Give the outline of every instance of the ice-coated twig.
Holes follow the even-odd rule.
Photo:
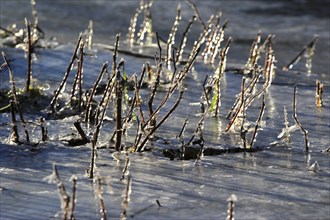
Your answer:
[[[98,176],[97,179],[98,182],[97,187],[97,193],[100,203],[100,208],[101,218],[102,220],[106,220],[107,218],[106,214],[107,212],[106,213],[105,203],[103,197],[102,180],[101,176]]]
[[[323,83],[321,83],[318,79],[316,82],[316,87],[315,102],[315,106],[318,108],[320,108],[324,106],[323,103],[323,96],[324,88]]]
[[[234,123],[237,117],[241,111],[244,111],[244,108],[242,109],[243,106],[245,106],[244,89],[245,85],[244,86],[245,82],[245,77],[242,78],[241,89],[241,100],[240,104],[231,120],[230,121],[225,130],[225,132],[229,131],[229,130]]]
[[[74,214],[76,203],[76,197],[77,181],[77,176],[73,175],[70,179],[73,183],[72,184],[72,192],[71,207],[70,216],[70,220],[75,220]]]
[[[56,91],[55,90],[54,95],[51,101],[50,105],[50,109],[51,109],[54,114],[56,109],[55,107],[57,100],[60,94],[61,94],[65,87],[67,79],[72,68],[74,64],[74,62],[77,58],[77,52],[79,48],[81,40],[82,40],[82,33],[80,33],[77,43],[72,56],[70,62],[64,75],[63,79],[60,84],[60,85]]]
[[[186,0],[189,5],[191,5],[192,9],[195,11],[195,15],[198,19],[202,25],[205,30],[207,28],[207,26],[203,20],[196,5],[191,1],[193,0]]]
[[[166,58],[166,66],[168,70],[171,70],[172,50],[172,48],[175,42],[175,37],[179,24],[179,23],[181,19],[181,8],[180,3],[177,8],[177,14],[172,28],[167,41]]]
[[[247,62],[245,66],[245,69],[246,73],[249,73],[254,70],[257,63],[260,57],[260,46],[261,36],[261,32],[259,32],[256,36],[256,37],[250,49],[249,57]]]
[[[40,124],[42,136],[42,141],[45,141],[49,139],[48,136],[48,131],[45,121],[46,120],[42,117],[40,117]]]
[[[258,127],[259,127],[263,116],[266,105],[265,104],[265,99],[263,94],[262,99],[262,103],[258,118],[256,122],[256,123],[252,137],[250,143],[250,148],[253,148],[254,142],[255,142],[258,131]]]
[[[32,61],[32,50],[31,33],[31,26],[27,19],[25,17],[25,24],[27,32],[27,44],[26,48],[27,56],[27,74],[26,85],[25,92],[28,93],[30,89],[31,80],[32,76],[32,71],[31,67]]]
[[[14,102],[12,101],[10,101],[11,120],[12,122],[12,130],[10,136],[10,141],[15,143],[18,144],[20,143],[19,139],[19,135],[17,126],[17,122],[15,114]]]
[[[120,215],[120,220],[126,220],[127,215],[128,203],[129,205],[131,191],[132,177],[129,175],[128,174],[127,182],[123,195],[122,208],[121,217]]]
[[[121,182],[125,177],[125,176],[129,175],[129,170],[130,160],[128,154],[128,152],[126,152],[126,158],[124,168],[122,171],[122,174],[120,180]]]
[[[305,146],[305,151],[308,152],[310,151],[310,148],[308,138],[308,131],[302,127],[301,123],[298,120],[296,110],[296,101],[297,103],[296,98],[297,87],[295,84],[294,88],[293,103],[293,112],[292,116],[294,119],[296,123],[304,134]]]
[[[307,51],[307,58],[306,65],[308,74],[309,73],[311,73],[311,65],[312,57],[314,53],[315,46],[318,39],[318,36],[315,36],[311,42],[301,50],[295,58],[288,64],[282,68],[283,71],[287,71],[293,68],[293,66],[297,64],[300,60],[306,53]]]
[[[228,203],[227,214],[226,220],[234,220],[234,211],[235,203],[237,200],[237,196],[234,194],[232,194],[227,200]]]
[[[106,61],[105,63],[103,63],[100,73],[98,76],[98,77],[94,84],[91,92],[88,99],[85,112],[85,121],[86,123],[90,121],[91,113],[92,101],[94,97],[97,87],[102,78],[104,74],[107,70],[108,64]]]
[[[29,134],[27,129],[26,127],[26,123],[23,116],[22,112],[20,108],[20,104],[18,99],[16,90],[15,81],[14,75],[10,64],[6,57],[5,53],[3,52],[2,51],[2,56],[4,60],[4,65],[7,66],[7,67],[9,71],[9,77],[11,85],[11,91],[13,95],[14,107],[16,108],[14,108],[19,114],[19,116],[23,126],[27,142],[30,142]]]
[[[196,19],[196,15],[195,17],[194,15],[188,24],[184,32],[183,33],[182,38],[180,44],[178,48],[179,48],[176,55],[176,60],[179,62],[183,61],[182,60],[182,56],[184,51],[185,45],[186,47],[187,36],[193,23]]]

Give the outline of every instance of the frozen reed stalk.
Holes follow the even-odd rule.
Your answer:
[[[179,23],[181,19],[181,5],[179,4],[177,8],[177,14],[175,20],[175,21],[172,28],[168,38],[167,44],[166,57],[166,66],[168,70],[171,70],[171,66],[172,52],[172,48],[175,43],[175,37],[179,24]],[[174,57],[173,58],[174,60]]]
[[[308,152],[310,151],[310,148],[308,138],[308,131],[302,127],[301,123],[298,120],[296,110],[296,93],[297,87],[295,84],[294,88],[293,105],[293,113],[292,117],[293,117],[296,123],[304,134],[305,144],[305,151]]]
[[[2,68],[6,66],[8,68],[9,72],[9,77],[11,85],[11,92],[13,95],[13,103],[15,108],[13,109],[19,113],[19,116],[23,126],[27,142],[30,142],[29,135],[28,131],[26,127],[26,123],[23,117],[22,110],[21,112],[19,101],[17,95],[14,75],[10,64],[6,57],[5,53],[3,52],[2,51],[2,55],[5,63],[0,67]]]
[[[26,18],[25,19],[25,24],[27,32],[27,39],[26,43],[27,43],[26,49],[27,55],[27,74],[26,85],[25,92],[28,93],[30,89],[31,78],[32,73],[31,66],[32,60],[32,56],[31,52],[32,50],[31,33],[31,29],[30,24]]]
[[[116,139],[115,148],[118,152],[119,151],[121,150],[121,146],[122,128],[122,92],[121,79],[121,75],[119,69],[116,73],[116,95]]]
[[[185,129],[188,123],[188,119],[186,118],[182,127],[179,134],[176,137],[177,139],[178,137],[181,143],[180,159],[183,160],[185,155],[185,146],[186,148],[184,141],[184,135]]]
[[[207,28],[207,26],[203,20],[196,5],[191,1],[193,0],[187,0],[188,4],[190,4],[192,8],[195,12],[195,15],[198,19],[202,25],[205,30]]]
[[[252,149],[257,136],[258,129],[261,123],[261,122],[264,112],[266,106],[265,103],[265,99],[263,94],[262,99],[262,103],[258,118],[256,122],[255,128],[251,139],[249,147]]]
[[[287,142],[289,145],[291,141],[290,139],[290,135],[289,124],[287,114],[287,110],[285,105],[284,107],[284,113],[285,129],[285,137],[287,141]]]
[[[12,122],[12,130],[10,136],[10,141],[16,143],[16,144],[20,143],[19,140],[19,136],[18,131],[16,118],[15,113],[14,102],[12,101],[10,101],[11,120]]]
[[[70,179],[73,183],[72,188],[72,192],[71,207],[70,216],[70,220],[75,220],[74,214],[76,201],[76,197],[77,181],[77,176],[73,175]]]
[[[196,50],[202,46],[205,41],[205,40],[207,36],[210,32],[213,25],[214,15],[211,15],[207,26],[204,30],[200,35],[197,41],[194,42],[194,45],[192,51],[198,51]],[[194,53],[191,53],[189,57],[189,60],[191,60],[194,55]]]
[[[131,188],[132,181],[132,177],[129,175],[127,179],[127,182],[126,187],[123,194],[122,208],[122,212],[120,218],[122,220],[126,220],[127,214],[128,205],[130,200]]]
[[[125,177],[125,176],[129,175],[129,169],[128,169],[130,164],[130,160],[127,151],[126,153],[126,158],[124,168],[122,171],[122,177],[121,175],[120,181],[124,179]]]
[[[182,57],[184,50],[184,49],[186,45],[187,40],[187,36],[193,23],[196,19],[196,16],[193,16],[189,23],[188,24],[188,25],[183,33],[183,34],[180,44],[178,48],[179,48],[176,54],[176,59],[179,63],[182,59]]]
[[[90,121],[92,104],[93,99],[98,86],[104,74],[107,70],[108,64],[106,61],[105,63],[103,63],[100,73],[98,76],[98,77],[93,86],[91,93],[89,95],[86,107],[85,114],[85,118],[84,120],[86,123]]]
[[[321,83],[318,79],[316,82],[316,87],[315,102],[316,107],[319,108],[324,106],[323,103],[323,94],[324,88],[323,83]]]
[[[106,215],[106,211],[105,204],[103,196],[102,181],[101,175],[100,177],[99,175],[97,179],[98,181],[97,193],[100,203],[100,208],[101,218],[102,220],[106,220],[107,219]]]
[[[315,36],[313,40],[309,43],[307,47],[306,62],[307,73],[310,74],[312,73],[312,58],[314,54],[316,42],[318,41],[318,36]]]
[[[67,79],[72,68],[74,64],[74,62],[77,58],[77,52],[80,46],[80,43],[82,39],[82,33],[80,33],[77,43],[72,56],[70,62],[64,75],[63,79],[60,84],[60,85],[56,91],[55,90],[54,95],[53,97],[50,104],[50,109],[51,109],[53,113],[55,113],[56,107],[55,108],[57,100],[60,94],[61,93],[62,93],[65,87]]]
[[[138,39],[138,43],[141,45],[144,45],[145,35],[147,35],[146,42],[147,44],[151,44],[152,42],[152,24],[151,11],[151,7],[153,3],[151,0],[147,0],[147,3],[143,5],[144,14],[144,18],[143,22],[140,27],[140,30],[137,35]]]
[[[210,49],[211,55],[210,53],[210,58],[209,63],[213,64],[217,55],[221,44],[224,39],[224,32],[227,27],[229,21],[227,19],[221,28],[220,27],[219,34],[218,32],[215,36],[214,42],[211,47]]]
[[[135,41],[135,35],[137,19],[139,15],[143,10],[144,9],[144,5],[143,0],[141,0],[139,6],[136,10],[133,16],[131,17],[130,22],[129,28],[128,30],[127,39],[131,48],[134,45]]]
[[[218,117],[219,110],[221,103],[221,99],[220,101],[221,95],[221,91],[220,84],[223,73],[224,74],[226,67],[227,55],[231,41],[231,38],[229,38],[225,47],[219,53],[220,58],[219,63],[214,75],[214,80],[215,88],[213,92],[214,93],[213,95],[210,111],[214,111],[214,116],[217,117]]]
[[[261,39],[261,32],[259,32],[256,37],[251,47],[248,60],[245,66],[245,73],[250,73],[254,70],[257,63],[260,57],[260,44],[259,46]]]
[[[86,40],[87,49],[90,50],[92,49],[92,45],[93,31],[93,21],[91,20],[89,20],[88,29],[86,31],[86,38],[85,42]]]
[[[237,108],[235,112],[235,113],[227,126],[225,130],[225,132],[228,132],[234,123],[237,118],[239,114],[239,113],[243,113],[244,115],[245,102],[245,98],[243,97],[245,97],[244,93],[245,87],[245,79],[246,81],[245,77],[242,78],[241,89],[241,97],[240,101],[241,101],[239,106]]]
[[[314,54],[315,47],[316,43],[318,40],[318,36],[315,36],[311,42],[301,50],[295,58],[287,65],[283,67],[282,68],[283,71],[287,71],[293,68],[293,66],[297,64],[303,56],[306,56],[307,59],[306,62],[307,73],[309,74],[311,73],[312,61],[312,57]]]
[[[70,101],[71,107],[76,107],[77,104],[78,106],[78,111],[81,112],[82,98],[82,86],[83,70],[84,52],[84,43],[81,43],[79,47],[79,53],[78,57],[77,66],[78,66],[77,71],[72,88]],[[75,103],[75,99],[74,98],[76,92],[76,88],[78,91],[78,104]]]
[[[237,196],[234,194],[232,194],[227,200],[228,203],[227,214],[226,220],[234,220],[234,211],[235,203],[237,200]]]
[[[69,211],[70,201],[70,197],[67,193],[64,185],[59,176],[59,174],[57,168],[55,164],[53,164],[53,170],[52,174],[43,178],[43,181],[47,181],[49,183],[56,183],[58,189],[60,200],[62,212],[62,219],[65,220],[67,219]]]
[[[42,136],[42,141],[44,141],[48,140],[48,131],[45,120],[43,117],[40,117],[40,124]]]

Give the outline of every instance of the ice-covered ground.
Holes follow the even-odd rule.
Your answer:
[[[193,71],[184,82],[186,89],[183,100],[173,115],[155,134],[161,138],[151,144],[156,148],[150,152],[129,154],[129,172],[132,182],[127,219],[226,219],[227,200],[232,194],[236,194],[235,219],[326,219],[330,214],[330,153],[325,151],[330,145],[329,37],[329,17],[326,11],[313,9],[308,3],[276,1],[270,4],[259,1],[207,1],[198,4],[201,13],[205,19],[219,7],[223,12],[223,17],[231,22],[225,37],[232,36],[234,40],[228,54],[229,66],[245,65],[250,46],[257,32],[262,29],[264,38],[267,34],[275,34],[274,49],[278,67],[273,83],[266,95],[265,126],[258,134],[255,146],[265,150],[252,153],[230,153],[205,157],[197,163],[193,160],[170,160],[161,153],[162,149],[177,149],[180,145],[176,137],[186,117],[190,120],[185,133],[187,138],[192,135],[200,118],[200,107],[189,104],[199,102],[205,75],[212,75],[212,70],[198,60]],[[59,120],[47,120],[50,141],[40,144],[33,150],[27,145],[8,145],[7,140],[10,133],[10,114],[0,113],[0,219],[61,219],[60,201],[56,184],[47,182],[43,179],[52,173],[53,164],[57,165],[59,175],[67,190],[68,194],[72,195],[72,175],[78,176],[75,215],[76,219],[100,219],[100,207],[96,180],[91,180],[85,175],[90,163],[91,145],[70,148],[63,139],[76,132],[73,126],[78,117],[70,117]],[[33,65],[33,77],[50,89],[44,92],[49,95],[56,89],[68,64],[78,33],[87,26],[88,18],[95,20],[95,40],[112,45],[114,40],[112,31],[126,33],[130,17],[138,3],[130,0],[124,5],[119,1],[97,1],[93,3],[82,1],[43,3],[37,3],[41,24],[50,35],[58,35],[62,45],[54,49],[38,50],[38,60]],[[96,174],[103,178],[103,195],[108,219],[120,219],[123,198],[128,176],[121,180],[126,158],[125,153],[119,154],[119,163],[114,159],[109,149],[99,149],[96,161]],[[242,75],[228,71],[223,77],[221,82],[222,104],[219,118],[207,117],[203,133],[206,147],[219,148],[233,148],[241,144],[238,136],[223,132],[228,122],[225,117],[240,89]],[[272,145],[284,126],[283,107],[287,108],[290,125],[294,124],[292,112],[293,86],[297,84],[297,113],[299,120],[308,133],[312,152],[305,154],[303,134],[298,131],[291,133],[291,146],[284,144]],[[295,67],[295,71],[283,72],[280,67],[287,64],[313,37],[317,33],[319,37],[313,61],[313,73],[307,76],[303,60]],[[1,27],[30,15],[29,2],[1,0]],[[164,36],[168,34],[175,16],[175,8],[171,1],[161,1],[154,4],[155,27]],[[84,80],[86,88],[92,85],[103,62],[112,60],[112,52],[99,48],[95,57],[87,57],[84,66]],[[11,61],[18,86],[23,86],[26,70],[26,61],[22,50],[1,47]],[[142,64],[148,60],[120,54],[126,61],[127,74],[140,73]],[[318,78],[325,84],[323,108],[315,108],[315,83]],[[114,128],[114,121],[105,123],[99,140],[106,143]],[[259,112],[261,101],[257,100],[249,109],[247,116],[250,121],[255,121]],[[1,87],[8,87],[7,69],[0,73]],[[29,120],[36,120],[43,112],[24,112],[25,117]],[[39,128],[28,124],[35,140],[40,138]],[[315,172],[308,169],[315,161],[320,167]],[[17,15],[8,17],[13,8],[19,8]],[[190,8],[182,2],[184,14]],[[182,22],[186,22],[191,18],[189,12]],[[69,19],[73,22],[61,23],[63,19]],[[198,34],[198,30],[192,30],[192,36]],[[289,6],[293,7],[292,11],[287,11]],[[132,141],[129,136],[125,141]],[[168,13],[160,13],[167,9]]]

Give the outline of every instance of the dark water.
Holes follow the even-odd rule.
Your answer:
[[[131,199],[128,211],[130,219],[225,219],[227,206],[226,200],[232,193],[237,195],[235,214],[236,219],[327,219],[330,214],[330,156],[322,152],[330,146],[330,86],[330,32],[329,1],[195,1],[205,23],[211,14],[222,11],[222,21],[229,19],[229,26],[225,34],[225,39],[231,36],[233,41],[228,53],[228,65],[235,67],[244,65],[249,55],[250,46],[258,31],[262,31],[264,40],[268,34],[275,34],[273,45],[277,62],[276,76],[266,96],[265,126],[258,134],[256,146],[266,148],[263,152],[252,153],[224,154],[216,156],[205,156],[201,163],[194,164],[194,161],[170,161],[157,150],[153,153],[131,154],[130,173],[133,179]],[[51,219],[61,209],[55,184],[48,184],[41,180],[51,172],[53,162],[57,164],[67,188],[71,190],[70,176],[78,175],[77,219],[99,219],[99,208],[94,185],[84,176],[89,160],[91,147],[68,148],[60,139],[75,131],[72,125],[77,117],[48,121],[50,138],[55,141],[43,144],[38,152],[30,152],[28,146],[12,146],[7,144],[6,139],[10,132],[10,118],[8,113],[0,114],[0,184],[1,190],[0,219]],[[113,45],[116,33],[121,33],[121,40],[125,39],[130,19],[140,1],[101,1],[73,0],[39,1],[37,5],[40,25],[48,38],[55,36],[61,45],[54,49],[38,50],[38,60],[33,65],[34,78],[49,86],[48,94],[52,93],[58,85],[68,64],[78,34],[86,29],[90,18],[94,23],[94,42]],[[178,134],[185,117],[189,118],[185,136],[190,136],[198,124],[200,107],[190,104],[200,101],[202,83],[206,75],[212,74],[212,70],[199,61],[195,65],[195,70],[185,81],[186,92],[183,100],[173,116],[162,126],[157,134],[163,138],[151,144],[158,149],[177,148],[180,143],[173,137]],[[239,136],[223,132],[228,121],[225,116],[232,105],[236,94],[240,92],[241,75],[227,72],[222,79],[222,104],[219,118],[206,117],[204,133],[206,147],[220,148],[240,145]],[[109,176],[112,187],[111,191],[104,185],[106,204],[109,218],[120,218],[122,195],[126,182],[119,181],[125,160],[124,154],[120,155],[120,162],[115,162],[106,149],[100,151],[97,161],[97,172],[103,176]],[[153,27],[163,38],[167,38],[175,17],[177,4],[181,2],[182,20],[178,32],[178,39],[194,12],[185,1],[155,1],[152,8]],[[297,112],[300,122],[308,131],[312,152],[305,155],[303,135],[297,130],[291,134],[291,149],[284,145],[271,146],[284,126],[283,107],[287,108],[290,125],[294,124],[292,117],[293,84],[298,84],[297,103]],[[22,27],[25,17],[32,19],[30,0],[0,0],[0,23],[2,27],[15,23]],[[313,60],[312,74],[307,75],[304,60],[295,66],[294,71],[284,72],[280,70],[313,39],[314,35],[319,36]],[[112,61],[112,53],[99,48],[95,57],[86,58],[84,84],[87,88],[93,83],[103,61]],[[0,46],[11,60],[19,86],[23,84],[26,70],[26,61],[22,50]],[[140,71],[145,59],[119,54],[127,63],[126,69],[129,74]],[[315,82],[318,78],[325,84],[324,107],[320,109],[315,108]],[[102,129],[100,141],[105,143],[112,132],[114,123],[107,123]],[[190,48],[199,35],[201,27],[197,21],[188,38]],[[259,110],[260,99],[249,108],[248,119],[255,122]],[[1,87],[7,87],[8,77],[6,71],[0,73]],[[316,160],[321,167],[316,173],[307,170]],[[36,120],[36,115],[26,114],[29,120]],[[40,133],[35,127],[33,137],[37,138]],[[160,201],[162,207],[157,207],[156,200]]]

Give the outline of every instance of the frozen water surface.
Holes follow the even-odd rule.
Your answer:
[[[273,45],[277,62],[276,76],[265,97],[266,105],[263,130],[259,131],[255,146],[263,150],[251,153],[226,153],[205,157],[197,163],[193,160],[171,160],[162,154],[163,149],[179,149],[181,143],[175,138],[186,118],[190,119],[184,135],[187,139],[192,135],[200,118],[200,107],[192,104],[200,101],[203,81],[206,75],[212,75],[212,69],[199,61],[195,62],[194,69],[184,81],[185,92],[183,100],[172,116],[156,132],[157,140],[148,144],[152,151],[129,154],[130,163],[129,173],[133,179],[127,215],[127,219],[226,219],[227,201],[231,194],[236,194],[235,219],[328,219],[330,215],[330,153],[325,151],[330,145],[329,46],[329,11],[329,3],[321,1],[274,1],[270,2],[256,1],[195,1],[205,22],[217,9],[222,11],[223,21],[228,18],[230,22],[224,38],[232,36],[233,41],[228,53],[228,67],[240,67],[245,64],[249,55],[249,49],[256,34],[261,30],[264,38],[269,34],[275,34]],[[100,207],[97,195],[97,182],[88,178],[85,170],[89,168],[91,144],[77,147],[69,147],[66,142],[76,131],[73,126],[78,116],[55,120],[47,120],[50,141],[40,144],[35,148],[24,145],[9,145],[7,139],[11,130],[9,113],[1,112],[0,120],[0,219],[61,219],[60,202],[56,184],[42,180],[52,173],[53,164],[57,165],[59,175],[67,190],[68,194],[72,195],[72,174],[78,177],[75,215],[76,219],[100,219]],[[33,63],[33,78],[46,88],[45,93],[49,97],[58,86],[68,65],[78,33],[86,29],[89,18],[94,20],[94,42],[98,42],[113,45],[116,33],[121,32],[121,39],[124,40],[130,18],[139,1],[82,1],[37,1],[40,24],[48,37],[56,36],[61,45],[53,49],[37,49],[38,60]],[[229,71],[222,78],[221,86],[222,100],[219,119],[207,116],[203,133],[206,148],[234,148],[241,145],[239,134],[224,133],[228,121],[225,117],[240,90],[242,75]],[[120,180],[125,164],[125,153],[118,153],[119,162],[115,161],[109,149],[99,149],[96,161],[96,176],[107,177],[111,186],[103,183],[103,195],[108,219],[120,219],[122,198],[128,176]],[[299,120],[308,133],[312,151],[306,154],[303,134],[297,131],[291,133],[291,144],[280,143],[273,145],[284,126],[283,108],[287,108],[289,124],[293,126],[292,110],[293,88],[297,84],[297,114]],[[167,38],[176,14],[176,1],[155,1],[152,11],[154,29],[163,37]],[[25,17],[31,18],[30,1],[1,0],[0,25],[4,27],[14,22],[21,23]],[[112,62],[112,52],[98,47],[94,57],[85,56],[84,71],[84,87],[89,88],[94,82],[103,62]],[[284,72],[280,68],[287,64],[315,35],[319,36],[313,60],[312,74],[307,75],[303,59],[292,71]],[[25,82],[26,60],[22,50],[0,46],[11,62],[18,87],[23,88]],[[129,75],[140,73],[142,64],[148,61],[153,64],[155,59],[143,59],[118,53],[126,62],[126,70]],[[325,86],[323,108],[315,108],[315,82],[318,78]],[[107,143],[116,125],[112,120],[105,122],[100,135],[100,143]],[[257,119],[261,103],[259,98],[247,110],[247,119],[253,122]],[[188,4],[182,2],[182,24],[187,24],[193,14]],[[26,110],[23,114],[28,121],[35,121],[46,113]],[[188,37],[190,48],[202,29],[197,24]],[[1,89],[9,87],[7,69],[0,73]],[[40,128],[29,125],[33,141],[40,140]],[[124,142],[129,145],[136,131],[130,131]],[[308,168],[317,161],[319,168],[314,172]],[[158,50],[154,48],[143,51],[153,56]],[[157,92],[156,103],[161,99],[163,92]],[[142,93],[146,100],[149,93],[145,89]],[[185,25],[181,25],[178,32],[179,37]],[[174,104],[175,96],[168,105]],[[108,116],[113,117],[109,110]]]

